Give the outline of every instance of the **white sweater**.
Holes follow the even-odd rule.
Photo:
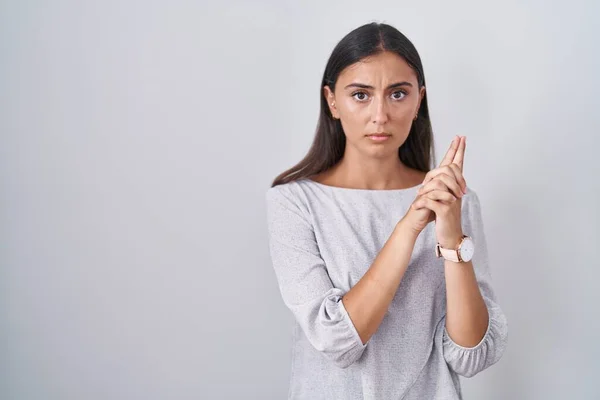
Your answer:
[[[268,188],[266,194],[270,253],[283,301],[294,317],[291,375],[288,399],[321,400],[462,399],[459,375],[470,377],[497,362],[501,357],[507,342],[507,320],[497,302],[493,291],[480,203],[476,192],[469,188],[462,200],[462,225],[464,233],[472,237],[475,244],[475,253],[472,261],[481,292],[487,305],[490,317],[487,331],[481,342],[473,348],[466,348],[454,343],[445,330],[446,292],[443,258],[435,257],[436,236],[434,223],[430,223],[418,237],[406,272],[379,328],[367,343],[363,343],[340,299],[365,273],[414,199],[420,185],[408,189],[385,190],[350,189],[329,186],[307,179]]]

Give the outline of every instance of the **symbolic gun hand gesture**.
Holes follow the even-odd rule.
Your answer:
[[[404,219],[408,221],[413,230],[419,233],[431,222],[435,221],[438,241],[444,248],[453,248],[457,246],[462,235],[461,218],[461,212],[462,196],[467,192],[467,186],[463,174],[464,157],[466,145],[466,136],[457,136],[452,142],[439,167],[428,172],[419,191]]]

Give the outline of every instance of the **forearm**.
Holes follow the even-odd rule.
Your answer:
[[[473,347],[477,345],[484,336],[487,329],[489,316],[487,308],[480,291],[476,278],[472,262],[460,263],[445,260],[445,275],[447,295],[446,296],[447,302],[446,329],[451,339],[456,343],[464,347]]]
[[[366,343],[379,327],[396,292],[410,260],[418,234],[405,227],[400,221],[363,277],[343,296],[342,301],[363,342]]]

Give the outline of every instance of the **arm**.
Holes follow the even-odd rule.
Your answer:
[[[312,226],[303,208],[286,188],[274,187],[267,190],[267,207],[270,253],[284,303],[289,308],[313,347],[341,368],[346,368],[360,358],[370,338],[382,321],[408,265],[417,235],[404,228],[400,222],[364,276],[348,293],[333,286],[325,264],[320,255]]]
[[[446,330],[454,342],[465,347],[474,347],[482,340],[487,330],[489,318],[488,311],[480,291],[473,266],[472,261],[465,263],[456,263],[452,261],[444,260],[445,268],[446,293],[447,311],[445,325]],[[457,248],[459,240],[453,247]]]
[[[476,192],[471,190],[463,199],[463,208],[462,212],[465,233],[472,236],[475,244],[474,258],[468,263],[455,263],[445,260],[445,269],[447,296],[447,309],[443,340],[443,349],[445,360],[456,373],[467,377],[471,377],[495,363],[501,358],[507,343],[507,335],[508,327],[506,317],[497,303],[495,294],[493,290],[488,257],[487,243],[484,230],[480,202]]]
[[[365,274],[343,297],[343,302],[355,325],[363,342],[367,342],[377,330],[382,321],[395,294],[407,268],[418,236],[413,230],[405,228],[402,219],[396,226],[392,233]]]

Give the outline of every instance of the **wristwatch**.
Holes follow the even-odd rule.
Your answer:
[[[463,235],[457,249],[446,249],[441,247],[439,243],[437,243],[435,249],[437,258],[442,257],[447,260],[460,263],[466,262],[470,261],[473,257],[475,249],[473,239],[469,236]]]

